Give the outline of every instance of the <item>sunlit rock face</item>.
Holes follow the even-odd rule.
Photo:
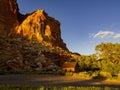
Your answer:
[[[13,34],[13,33],[21,35],[23,37],[25,37],[29,39],[30,40],[37,39],[38,42],[42,42],[44,41],[47,45],[56,46],[60,47],[66,50],[67,50],[67,49],[65,44],[61,38],[60,24],[59,21],[58,21],[51,17],[47,15],[47,13],[43,10],[38,10],[30,14],[24,15],[23,15],[19,13],[18,4],[17,6],[16,0],[0,0],[0,35],[7,36]]]
[[[60,25],[59,21],[58,21],[51,17],[47,15],[47,13],[43,10],[38,10],[28,15],[24,21],[23,19],[23,21],[16,29],[16,33],[20,35],[29,39],[30,40],[36,39],[39,42],[43,42],[43,41],[52,46],[58,46],[62,48],[67,50],[66,46],[61,38]]]
[[[59,70],[62,63],[69,59],[71,57],[69,53],[70,53],[65,44],[61,38],[61,34],[60,25],[59,21],[49,16],[48,15],[44,10],[36,10],[35,12],[28,14],[24,15],[20,14],[18,6],[16,2],[16,0],[0,0],[0,71],[39,71],[49,69]]]

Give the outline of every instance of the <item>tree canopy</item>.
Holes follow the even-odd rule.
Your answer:
[[[119,64],[120,64],[120,44],[116,43],[112,44],[114,43],[108,42],[110,43],[102,43],[96,46],[95,51],[96,49],[97,54],[99,59],[103,59],[108,60],[114,63]]]

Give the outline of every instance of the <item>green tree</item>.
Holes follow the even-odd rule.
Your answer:
[[[97,58],[95,54],[87,56],[82,55],[78,61],[79,67],[81,71],[92,71],[98,69],[98,67],[97,62],[98,62],[96,58]]]
[[[115,44],[111,43],[102,43],[98,45],[97,45],[95,49],[97,53],[97,55],[99,59],[98,62],[99,60],[98,64],[99,68],[103,71],[110,72],[111,74],[115,74],[120,72],[120,44],[116,43]]]
[[[99,58],[101,59],[108,60],[114,63],[119,64],[120,64],[120,44],[116,43],[115,44],[111,43],[102,43],[98,45],[97,45],[95,49]]]

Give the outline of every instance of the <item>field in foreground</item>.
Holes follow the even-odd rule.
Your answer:
[[[37,87],[20,87],[6,86],[0,86],[0,90],[120,90],[120,88],[106,87],[92,87],[94,86],[90,87],[75,87],[71,86],[67,87],[43,87],[45,86]]]
[[[12,74],[10,75],[0,75],[0,85],[7,85],[19,87],[30,87],[28,86],[35,87],[43,86],[48,87],[67,87],[71,86],[79,87],[83,86],[82,87],[86,86],[85,87],[87,86],[90,87],[92,86],[99,87],[108,87],[119,88],[120,86],[120,82],[112,81],[103,80],[87,79],[82,79],[69,76],[52,75],[47,75],[31,74],[18,74],[14,75]]]

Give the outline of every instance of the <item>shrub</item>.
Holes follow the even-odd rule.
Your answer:
[[[82,78],[86,78],[84,79],[89,78],[90,78],[90,76],[89,72],[80,72],[79,74],[78,72],[78,77]]]
[[[110,73],[101,71],[96,73],[94,74],[96,75],[92,75],[93,79],[103,79],[104,80],[112,78],[112,75]]]
[[[112,77],[111,73],[102,71],[101,70],[100,75],[107,78],[112,78]]]

